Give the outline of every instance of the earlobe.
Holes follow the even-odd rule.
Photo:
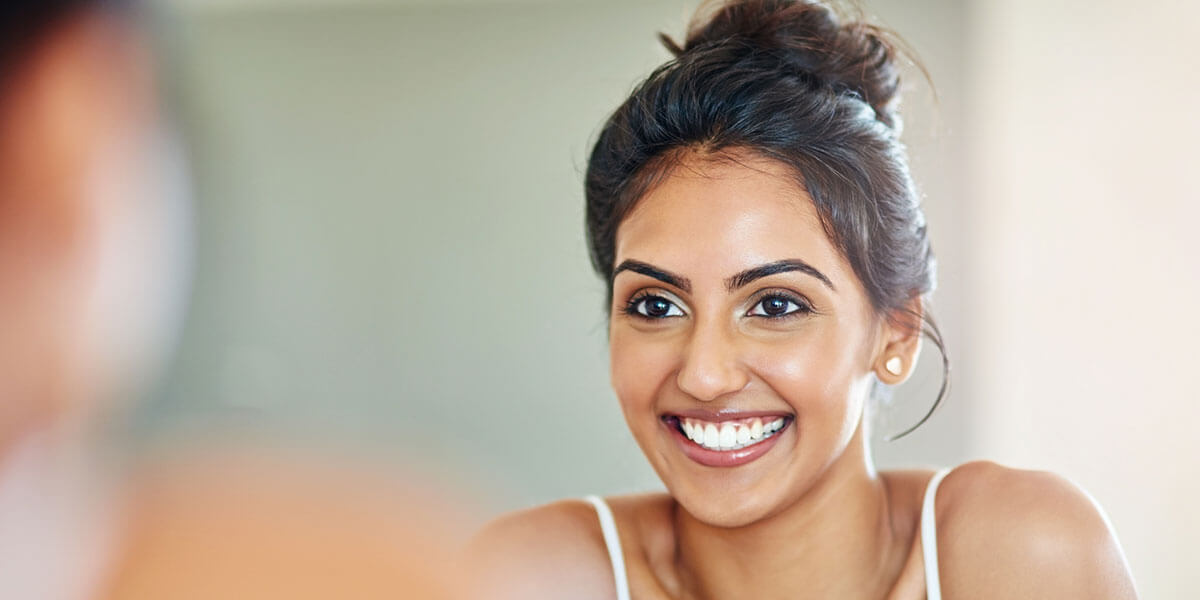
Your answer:
[[[878,360],[875,368],[875,372],[880,381],[888,385],[896,385],[901,383],[907,379],[908,372],[911,365],[907,364],[903,357],[891,351],[891,346],[889,343],[889,348],[885,350],[885,354]]]
[[[914,369],[920,346],[922,309],[919,299],[914,301],[913,305],[895,315],[885,326],[884,342],[878,356],[874,370],[879,380],[888,385],[897,385],[905,381]]]

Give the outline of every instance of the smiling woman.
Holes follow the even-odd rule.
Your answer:
[[[638,257],[689,279],[672,284],[642,273],[622,272],[613,277],[614,304],[610,335],[613,384],[634,435],[677,501],[703,522],[739,527],[759,520],[813,486],[836,463],[863,462],[864,443],[848,447],[855,436],[861,437],[861,414],[874,380],[865,368],[882,351],[911,363],[918,337],[880,322],[853,271],[824,233],[812,203],[780,162],[746,156],[737,162],[711,162],[697,155],[647,195],[619,228],[616,257]],[[753,435],[756,421],[762,423],[761,442],[736,450],[738,436]],[[740,493],[713,495],[736,479]],[[793,448],[787,452],[770,452],[779,445]],[[743,466],[732,470],[707,467]]]
[[[902,384],[913,371],[923,333],[940,347],[941,337],[924,309],[934,288],[935,268],[923,216],[898,135],[896,47],[884,30],[859,22],[843,22],[825,5],[804,1],[748,0],[723,3],[697,17],[683,46],[665,40],[677,57],[651,74],[610,118],[593,149],[586,178],[588,233],[593,264],[608,285],[611,382],[635,439],[668,490],[665,494],[561,502],[501,518],[480,534],[472,550],[480,596],[524,598],[990,598],[1127,598],[1136,596],[1122,553],[1102,513],[1086,494],[1056,476],[978,462],[940,471],[876,471],[871,459],[863,415],[877,387]]]

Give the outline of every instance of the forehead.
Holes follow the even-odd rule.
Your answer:
[[[739,155],[722,159],[693,155],[682,159],[635,207],[618,228],[615,247],[615,264],[627,259],[637,259],[685,274],[702,268],[722,277],[758,265],[784,259],[802,259],[825,273],[836,285],[850,277],[849,268],[826,234],[811,199],[793,170],[777,161],[753,156]]]

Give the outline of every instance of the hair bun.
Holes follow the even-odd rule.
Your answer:
[[[685,44],[681,47],[665,35],[661,37],[668,49],[678,57],[717,46],[740,44],[756,54],[764,51],[776,57],[785,70],[804,73],[838,92],[853,92],[874,109],[877,120],[894,129],[900,128],[896,109],[899,74],[896,64],[896,47],[887,31],[877,26],[857,21],[842,23],[836,13],[827,5],[809,0],[732,0],[717,4],[709,10],[702,8],[690,25]]]

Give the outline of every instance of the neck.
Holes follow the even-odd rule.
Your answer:
[[[685,595],[700,598],[758,597],[771,598],[885,597],[904,562],[904,542],[894,532],[886,486],[873,468],[861,426],[843,454],[800,500],[777,514],[743,527],[721,528],[702,523],[683,510],[677,510],[676,521],[679,543],[677,559]]]

